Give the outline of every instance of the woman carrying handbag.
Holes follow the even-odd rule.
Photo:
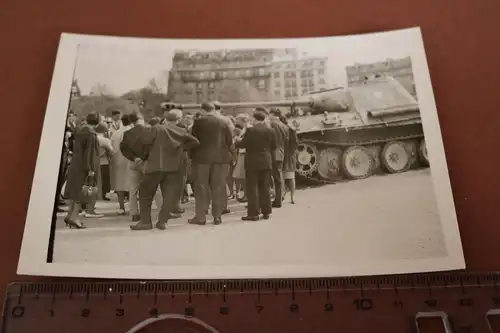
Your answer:
[[[79,214],[82,204],[87,204],[93,201],[98,194],[97,179],[99,179],[100,168],[99,145],[95,128],[98,126],[100,118],[97,113],[89,113],[86,118],[84,125],[76,131],[74,138],[73,149],[72,162],[69,166],[65,191],[65,195],[69,200],[69,207],[67,216],[64,220],[67,227],[79,229],[83,229],[87,227],[79,220]]]

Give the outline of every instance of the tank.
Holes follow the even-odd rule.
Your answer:
[[[385,76],[365,80],[364,83],[346,88],[340,87],[311,94],[299,100],[284,101],[227,103],[220,104],[222,108],[276,107],[287,110],[286,114],[289,125],[297,131],[299,142],[296,152],[297,174],[307,179],[326,182],[354,179],[363,179],[375,174],[388,173],[401,173],[411,169],[428,167],[429,163],[418,102],[394,77]],[[200,104],[182,104],[166,103],[165,108],[198,109]]]

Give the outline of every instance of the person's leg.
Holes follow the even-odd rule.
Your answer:
[[[289,185],[290,195],[291,203],[294,204],[295,204],[295,193],[296,187],[295,178],[290,178],[292,179],[288,179]]]
[[[227,175],[229,171],[229,164],[212,164],[210,170],[210,189],[212,205],[212,215],[215,219],[219,219],[224,211],[227,204],[227,190],[226,192],[227,184]]]
[[[259,217],[259,210],[257,186],[258,186],[257,182],[258,178],[257,171],[247,170],[246,173],[246,179],[245,177],[246,182],[245,186],[247,199],[248,200],[247,209],[247,217],[250,218]]]
[[[125,214],[126,213],[125,208],[125,191],[117,191],[117,195],[119,204],[120,212],[121,214]]]
[[[196,211],[194,218],[189,221],[192,222],[206,222],[206,211],[208,204],[208,196],[207,198],[209,183],[209,177],[210,165],[204,164],[194,164],[192,170],[194,178],[195,211]]]
[[[283,197],[282,195],[283,191],[283,176],[282,172],[283,162],[277,160],[274,164],[273,172],[272,176],[274,184],[274,190],[275,196],[273,204],[274,207],[280,207],[282,203]]]
[[[143,176],[142,172],[136,167],[131,167],[129,175],[130,179],[129,180],[129,205],[130,213],[132,216],[132,222],[136,222],[140,220],[139,209],[138,205],[139,195],[139,187],[142,180]]]
[[[271,170],[264,170],[259,172],[258,177],[258,188],[259,206],[264,217],[266,218],[272,213],[270,194],[270,185],[269,183]]]
[[[178,172],[166,172],[160,185],[162,193],[163,201],[162,208],[158,217],[158,222],[156,223],[156,227],[161,230],[164,230],[166,228],[166,224],[171,217],[171,213],[175,208],[178,193],[178,189],[176,188],[180,185],[178,180],[179,176]]]
[[[162,180],[162,174],[159,172],[155,172],[153,173],[145,174],[139,188],[139,198],[140,214],[141,220],[135,225],[131,226],[131,230],[139,230],[150,229],[152,228],[151,215],[151,208],[153,199],[158,187]]]

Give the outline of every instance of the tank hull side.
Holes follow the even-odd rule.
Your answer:
[[[311,146],[316,155],[315,159],[305,159],[319,161],[314,166],[314,171],[302,176],[309,180],[338,181],[353,178],[345,158],[342,166],[342,157],[350,156],[348,152],[354,149],[357,157],[367,153],[371,159],[369,171],[366,167],[366,175],[362,174],[359,178],[364,178],[374,174],[402,172],[412,169],[423,167],[418,158],[418,147],[424,137],[422,123],[413,121],[406,123],[352,127],[341,127],[305,132],[297,132],[300,143]],[[383,153],[389,151],[399,151],[400,157],[405,159],[405,163],[391,161],[389,153]],[[328,168],[331,163],[328,159],[338,161],[332,172]]]
[[[412,124],[381,126],[374,127],[340,128],[325,129],[321,131],[307,132],[298,132],[298,136],[300,140],[315,140],[324,141],[333,144],[349,144],[360,143],[358,144],[368,143],[374,141],[386,141],[397,137],[416,136],[423,135],[422,123],[412,123]]]

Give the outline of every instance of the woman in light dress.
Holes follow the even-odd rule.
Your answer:
[[[245,183],[245,169],[244,165],[245,161],[245,155],[246,153],[245,149],[238,149],[237,154],[237,158],[233,173],[233,178],[235,183],[236,189],[236,199],[241,202],[247,202],[244,185]],[[251,126],[249,117],[247,113],[243,113],[236,116],[235,123],[235,139],[243,136],[247,127]],[[241,190],[243,191],[243,197],[239,197],[238,195]]]
[[[298,144],[298,138],[295,130],[291,127],[288,124],[286,117],[283,116],[279,118],[281,122],[288,126],[289,130],[289,137],[288,144],[285,148],[284,160],[283,165],[283,176],[286,190],[285,194],[290,193],[291,204],[295,204],[295,183],[296,161],[296,151]]]
[[[123,138],[124,132],[131,128],[128,115],[122,115],[120,128],[111,133],[111,143],[114,153],[111,159],[111,187],[117,195],[119,204],[119,210],[121,215],[126,215],[127,213],[125,207],[125,198],[130,186],[129,184],[130,176],[130,166],[131,162],[122,155],[120,148],[120,144]]]

